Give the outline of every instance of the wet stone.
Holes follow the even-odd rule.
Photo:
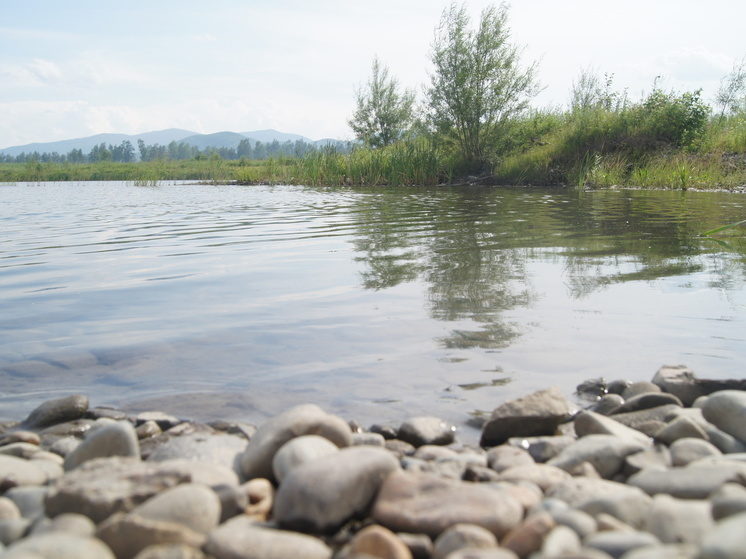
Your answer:
[[[89,401],[87,397],[83,395],[73,395],[64,398],[56,399],[45,402],[32,411],[23,423],[24,428],[36,430],[81,418],[86,414],[89,406]]]
[[[399,428],[398,437],[416,447],[427,445],[446,445],[454,443],[456,427],[436,417],[425,416],[412,418],[404,422]]]
[[[632,382],[625,387],[621,394],[624,399],[628,401],[639,396],[649,394],[661,394],[661,388],[657,385],[651,382],[643,381],[638,382]]]
[[[599,399],[594,405],[589,408],[590,411],[604,415],[609,415],[621,407],[624,403],[624,398],[618,394],[606,394]]]
[[[542,463],[546,462],[558,455],[565,448],[575,443],[576,437],[561,435],[557,436],[549,436],[529,437],[523,438],[517,437],[509,439],[507,444],[527,451],[534,461]]]

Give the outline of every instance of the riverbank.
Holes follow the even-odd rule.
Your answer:
[[[561,389],[554,387],[499,404],[481,426],[480,446],[463,444],[455,427],[436,417],[415,417],[394,425],[390,421],[364,427],[309,404],[292,408],[257,427],[239,422],[216,421],[205,425],[153,411],[132,416],[115,409],[90,406],[86,396],[76,395],[44,403],[22,420],[3,424],[0,440],[0,540],[6,546],[3,557],[180,558],[370,557],[391,558],[616,558],[635,559],[740,557],[746,540],[746,381],[699,380],[689,369],[664,366],[650,382],[590,381],[577,388],[589,406],[579,412]]]

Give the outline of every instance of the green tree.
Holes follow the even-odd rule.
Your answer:
[[[739,62],[734,63],[732,71],[722,79],[715,98],[716,105],[721,108],[720,117],[722,118],[729,113],[736,113],[740,110],[746,109],[746,57]]]
[[[520,66],[521,49],[510,42],[510,30],[507,24],[509,8],[504,4],[483,9],[477,29],[473,30],[465,7],[453,4],[442,13],[440,24],[436,30],[430,58],[433,65],[427,96],[430,122],[435,131],[444,137],[454,141],[465,163],[473,167],[482,167],[489,163],[490,151],[494,151],[506,129],[508,121],[528,108],[530,100],[539,92],[535,63],[524,69]]]
[[[400,91],[397,79],[389,75],[389,69],[375,57],[372,66],[372,74],[366,85],[355,89],[356,109],[348,123],[358,139],[364,142],[368,147],[382,147],[393,143],[401,139],[412,125],[414,118],[415,93],[410,90]]]

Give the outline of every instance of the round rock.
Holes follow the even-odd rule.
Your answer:
[[[719,428],[742,442],[746,442],[746,391],[734,390],[726,390],[711,394],[702,407],[702,412],[705,419]]]
[[[316,435],[305,435],[291,440],[284,444],[275,454],[273,460],[273,472],[277,481],[282,482],[285,476],[296,467],[304,463],[338,452],[340,448],[326,438]]]
[[[454,443],[456,427],[436,417],[425,416],[412,418],[404,422],[400,427],[398,434],[399,438],[417,447],[425,445],[446,445]]]
[[[92,459],[117,456],[139,458],[140,454],[139,442],[135,428],[128,422],[122,421],[111,423],[93,431],[71,452],[66,456],[64,466],[66,470],[72,470],[84,462]]]

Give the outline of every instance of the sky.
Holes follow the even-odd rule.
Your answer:
[[[435,29],[448,2],[439,0],[271,0],[198,0],[131,0],[127,2],[38,0],[5,1],[0,9],[0,148],[76,138],[102,133],[135,134],[177,127],[201,133],[271,129],[299,134],[314,140],[326,138],[353,139],[347,122],[354,109],[354,88],[367,82],[376,55],[401,85],[421,93],[429,74],[429,57]],[[538,75],[544,89],[534,101],[536,107],[566,107],[573,82],[583,69],[613,76],[613,88],[636,100],[650,90],[657,75],[663,88],[681,92],[702,89],[704,99],[711,102],[720,82],[746,54],[746,2],[730,0],[615,0],[513,0],[508,11],[512,42],[521,47],[523,64],[539,62]],[[482,9],[495,2],[476,0],[464,3],[476,23]]]

